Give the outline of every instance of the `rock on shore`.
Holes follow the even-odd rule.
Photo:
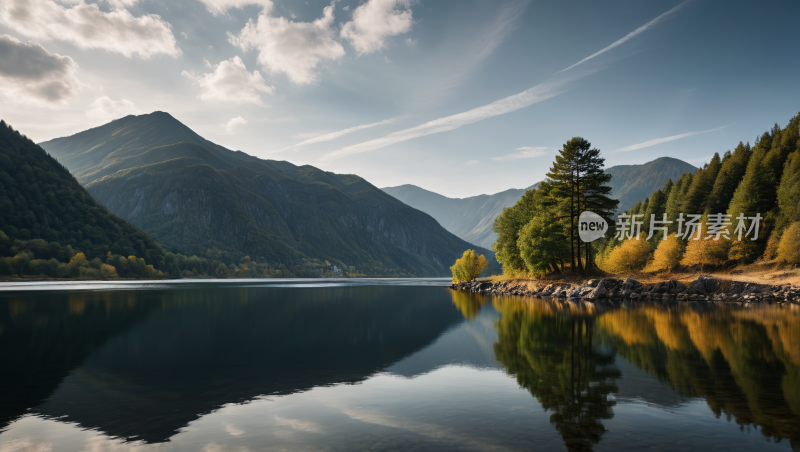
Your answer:
[[[496,284],[488,281],[473,281],[451,284],[452,289],[476,293],[530,296],[548,298],[579,299],[588,301],[607,299],[639,301],[650,300],[703,301],[750,303],[789,303],[800,304],[800,287],[787,285],[774,285],[720,280],[711,276],[701,275],[687,286],[679,280],[671,280],[655,283],[645,284],[630,278],[623,280],[610,278],[589,280],[581,284],[511,281],[504,281]]]

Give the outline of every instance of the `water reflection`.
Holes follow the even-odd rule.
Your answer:
[[[247,401],[262,395],[290,394],[321,386],[358,383],[430,343],[461,318],[442,298],[440,291],[432,292],[423,287],[370,287],[299,290],[284,288],[212,288],[177,291],[78,293],[13,296],[3,301],[7,309],[0,309],[1,347],[5,366],[15,371],[0,377],[1,388],[25,387],[24,391],[0,389],[5,423],[29,411],[55,418],[65,416],[87,428],[95,428],[115,437],[134,437],[149,442],[165,441],[190,421],[227,403]]]
[[[741,430],[752,428],[773,441],[789,440],[794,450],[800,449],[800,308],[765,305],[747,308],[709,304],[659,303],[596,306],[592,304],[453,293],[453,302],[467,320],[472,318],[489,302],[502,316],[496,323],[499,338],[495,346],[496,357],[505,369],[551,413],[550,421],[562,435],[568,450],[590,450],[592,444],[598,444],[606,430],[601,421],[613,418],[614,396],[621,391],[614,384],[623,376],[614,365],[616,354],[665,383],[682,398],[698,398],[704,401],[717,418],[723,416],[739,425]],[[663,397],[650,391],[644,398],[649,402],[662,403]]]
[[[550,421],[561,434],[567,449],[571,451],[592,450],[592,444],[597,444],[606,430],[600,420],[613,418],[613,407],[616,402],[611,394],[618,391],[613,381],[620,376],[620,371],[613,367],[614,355],[594,345],[595,331],[594,318],[590,310],[571,309],[572,306],[543,301],[532,303],[523,302],[509,297],[495,298],[494,307],[503,315],[497,324],[499,340],[495,346],[496,356],[508,373],[515,376],[519,384],[530,392],[541,404],[544,409],[551,412]]]
[[[744,428],[752,426],[769,438],[790,440],[794,448],[800,447],[800,343],[800,310],[767,305],[748,308],[723,307],[704,305],[660,305],[656,304],[604,313],[597,318],[603,334],[625,359],[665,381],[675,390],[684,395],[702,398],[717,417],[724,415]]]
[[[137,450],[141,451],[346,450],[621,450],[641,448],[660,450],[723,448],[734,450],[800,450],[800,310],[765,306],[746,309],[719,305],[675,304],[594,305],[452,292],[436,283],[415,286],[410,282],[341,284],[325,281],[297,287],[251,284],[205,284],[120,290],[0,292],[0,450]]]

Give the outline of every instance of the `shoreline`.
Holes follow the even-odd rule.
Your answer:
[[[642,283],[630,277],[624,280],[612,278],[586,280],[580,283],[515,280],[493,283],[487,280],[476,280],[451,284],[450,289],[474,293],[501,295],[512,295],[556,299],[591,301],[607,300],[628,301],[662,300],[684,302],[702,301],[745,304],[754,303],[800,304],[800,287],[787,284],[774,285],[721,279],[706,275],[701,275],[688,285],[678,280],[674,279],[651,283]]]

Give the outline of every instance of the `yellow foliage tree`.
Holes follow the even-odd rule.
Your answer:
[[[470,281],[478,277],[484,269],[488,268],[488,262],[484,256],[485,255],[478,255],[475,251],[470,249],[464,252],[461,258],[457,259],[454,265],[450,268],[452,272],[454,282]]]
[[[114,278],[118,277],[115,267],[111,265],[107,264],[102,264],[100,268],[101,275],[105,278]]]
[[[677,234],[674,233],[665,240],[660,241],[658,246],[654,253],[653,259],[646,267],[646,271],[672,271],[679,266],[684,252],[684,244]]]
[[[732,245],[731,240],[721,237],[717,240],[711,239],[705,239],[708,235],[707,230],[707,220],[704,215],[700,225],[701,232],[699,238],[695,239],[697,233],[693,234],[691,238],[687,242],[686,249],[681,264],[685,266],[702,265],[723,265],[729,258],[729,253]]]
[[[598,263],[603,270],[614,273],[623,273],[634,272],[642,270],[645,266],[650,257],[650,244],[645,239],[645,234],[641,233],[637,239],[633,239],[625,240],[622,245],[614,249]]]
[[[778,248],[778,259],[785,262],[795,264],[800,263],[800,222],[793,222],[783,233]]]
[[[83,261],[87,261],[87,259],[84,253],[82,252],[78,252],[71,258],[70,263],[75,262]]]

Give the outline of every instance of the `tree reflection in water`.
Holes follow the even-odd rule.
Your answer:
[[[598,309],[590,304],[510,297],[493,297],[453,292],[453,302],[467,319],[473,318],[485,304],[491,302],[502,317],[496,323],[498,339],[494,354],[503,367],[551,413],[550,421],[562,435],[568,450],[591,450],[592,444],[597,444],[606,430],[600,420],[613,418],[615,382],[622,374],[612,366],[616,354],[664,382],[677,394],[704,400],[715,415],[737,423],[741,430],[754,428],[770,441],[789,440],[793,450],[800,451],[800,309],[796,306],[761,305],[752,307],[688,303],[636,303],[615,307],[611,305]]]
[[[552,411],[550,421],[561,434],[568,451],[586,451],[599,442],[606,430],[600,420],[613,418],[614,398],[609,395],[618,390],[613,381],[620,376],[620,372],[612,366],[615,356],[598,348],[594,343],[594,318],[588,310],[564,308],[543,302],[528,303],[510,298],[499,298],[494,301],[495,308],[503,315],[496,324],[498,331],[498,341],[495,345],[495,356],[508,373],[515,376],[519,384],[530,392],[541,404],[546,411]]]

